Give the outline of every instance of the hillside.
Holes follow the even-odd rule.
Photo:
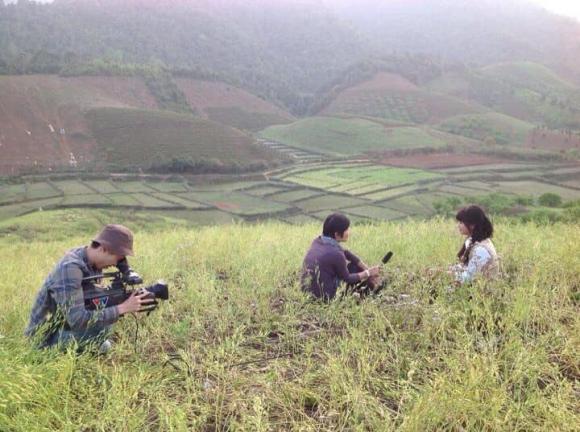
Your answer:
[[[544,66],[529,62],[513,62],[492,65],[477,69],[442,76],[428,84],[427,88],[469,101],[483,105],[493,110],[522,120],[554,128],[580,129],[580,87],[575,85],[559,76],[553,71]]]
[[[84,64],[96,61],[129,64],[162,64],[168,67],[207,75],[218,74],[224,80],[283,105],[294,114],[303,115],[316,100],[314,95],[355,63],[394,54],[420,54],[432,57],[437,64],[454,63],[479,67],[502,62],[529,61],[547,66],[573,82],[580,83],[579,41],[580,24],[551,14],[524,0],[484,0],[466,9],[464,0],[417,0],[412,2],[367,0],[310,0],[273,2],[264,0],[192,0],[172,1],[58,0],[51,4],[40,5],[24,1],[0,8],[0,73],[78,73]]]
[[[204,118],[238,128],[253,131],[260,130],[270,125],[288,123],[293,120],[293,116],[283,109],[276,106],[269,102],[255,96],[244,90],[221,82],[215,82],[177,78],[176,83],[185,95],[189,104],[196,114]]]
[[[75,77],[65,78],[49,75],[35,76],[0,76],[0,174],[17,173],[20,169],[38,166],[50,167],[64,165],[68,165],[72,155],[77,162],[81,163],[93,160],[96,144],[84,115],[87,110],[96,107],[133,107],[147,109],[156,109],[158,104],[142,80],[136,78],[86,77]]]
[[[22,170],[33,169],[44,170],[69,166],[93,164],[100,160],[99,152],[106,148],[113,146],[116,138],[109,137],[103,141],[102,131],[108,128],[100,124],[95,126],[86,115],[93,109],[106,108],[152,110],[147,119],[154,122],[147,127],[152,128],[161,122],[163,131],[149,136],[146,142],[151,144],[151,137],[155,137],[164,148],[160,153],[164,159],[186,155],[194,159],[197,153],[200,157],[232,162],[232,158],[240,156],[240,164],[249,164],[252,157],[256,157],[256,162],[271,160],[271,156],[262,151],[250,150],[247,154],[239,149],[252,141],[247,135],[232,130],[228,125],[252,129],[289,121],[293,118],[283,110],[249,93],[222,83],[181,78],[175,81],[182,89],[191,110],[202,119],[212,120],[210,128],[216,140],[224,139],[216,143],[214,152],[207,150],[212,146],[204,129],[181,129],[187,136],[190,148],[182,154],[181,150],[186,136],[178,137],[178,133],[168,133],[175,124],[168,120],[172,114],[163,115],[156,113],[164,101],[158,98],[164,94],[144,78],[99,76],[65,77],[53,75],[26,75],[22,76],[0,76],[0,174],[16,174]],[[137,138],[129,132],[134,126],[129,117],[123,116],[110,121],[131,136],[130,141]],[[134,154],[151,162],[157,157],[133,146],[134,142],[130,146]],[[133,165],[137,157],[130,159],[120,158]],[[121,119],[127,119],[127,125],[120,124]],[[195,143],[201,146],[196,154]],[[232,139],[224,137],[232,135],[239,138]],[[223,147],[232,144],[229,150]],[[219,125],[223,121],[223,132]],[[177,151],[171,155],[171,149]]]
[[[321,116],[302,119],[288,125],[271,126],[260,133],[261,137],[279,142],[294,147],[335,156],[347,156],[358,155],[374,151],[426,149],[436,149],[451,146],[464,146],[475,143],[470,140],[436,131],[426,126],[424,127],[394,121],[352,116]]]
[[[88,111],[86,117],[90,125],[91,131],[98,145],[95,158],[104,159],[107,165],[119,169],[127,167],[135,170],[139,168],[171,171],[174,170],[210,172],[221,167],[226,168],[231,164],[242,168],[252,166],[268,167],[268,163],[279,159],[274,154],[256,144],[251,136],[238,130],[212,121],[194,118],[190,116],[168,112],[110,108],[101,108]]]
[[[480,113],[486,111],[483,107],[457,98],[438,93],[427,91],[423,89],[401,76],[396,74],[381,72],[369,80],[348,88],[338,94],[321,113],[325,114],[348,113],[418,123],[436,123],[446,118],[461,114]]]

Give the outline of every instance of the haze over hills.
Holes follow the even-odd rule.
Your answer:
[[[8,75],[0,80],[1,147],[3,164],[66,164],[71,152],[77,159],[94,160],[92,152],[115,141],[100,144],[87,116],[96,109],[120,108],[128,110],[170,111],[223,125],[247,136],[273,125],[283,125],[305,116],[355,116],[401,122],[422,129],[408,136],[419,137],[429,128],[429,134],[450,133],[471,140],[492,139],[501,144],[532,145],[550,149],[551,142],[538,143],[536,127],[572,131],[580,131],[580,23],[551,14],[526,0],[472,2],[468,8],[461,0],[374,1],[370,0],[288,0],[273,2],[265,0],[197,0],[161,1],[139,0],[57,0],[47,5],[26,1],[0,8],[0,74]],[[576,149],[576,141],[559,139],[565,152]],[[168,117],[153,113],[144,117],[163,122]],[[75,134],[56,137],[61,128]],[[122,118],[139,118],[138,112]],[[417,143],[409,143],[409,148],[423,147]],[[262,160],[273,160],[265,152]],[[183,148],[182,140],[174,148]]]

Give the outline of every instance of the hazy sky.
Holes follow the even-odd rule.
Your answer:
[[[580,21],[580,0],[528,0],[545,8],[546,9],[562,15],[573,17]],[[50,2],[53,0],[35,0],[42,2]],[[17,0],[5,0],[6,3],[14,2]],[[477,0],[466,0],[466,2],[473,1],[479,1]],[[270,1],[274,2],[277,0],[272,0]]]
[[[536,3],[551,11],[558,13],[558,14],[570,16],[580,20],[580,0],[532,0]]]

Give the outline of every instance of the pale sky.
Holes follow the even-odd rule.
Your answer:
[[[536,3],[548,10],[559,14],[576,18],[578,20],[580,20],[580,0],[532,0]]]
[[[575,18],[580,21],[580,0],[528,0],[541,6],[548,10],[558,14]],[[44,3],[51,2],[54,0],[35,0]],[[11,3],[17,0],[3,0],[7,3]],[[466,0],[469,1],[478,1],[476,0]],[[272,0],[273,3],[277,0]]]

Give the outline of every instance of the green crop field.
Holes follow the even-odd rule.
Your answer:
[[[79,181],[71,180],[66,180],[62,181],[55,181],[51,183],[55,187],[65,195],[85,195],[94,194],[94,191],[89,188]]]
[[[15,185],[4,185],[0,186],[0,203],[10,203],[15,201],[19,201],[24,199],[26,194],[26,184],[17,184]]]
[[[114,183],[115,187],[123,192],[132,193],[144,193],[155,192],[155,190],[146,183],[139,181],[118,181]]]
[[[311,198],[294,203],[295,206],[300,208],[307,212],[314,212],[322,210],[328,210],[328,212],[339,209],[369,204],[369,201],[357,198],[340,195],[335,195],[330,194],[322,196]]]
[[[185,197],[181,197],[174,194],[164,193],[152,193],[151,196],[167,203],[172,203],[178,206],[183,207],[190,209],[198,209],[207,208],[208,206],[204,204],[187,199]]]
[[[419,123],[424,123],[464,113],[482,112],[482,108],[465,100],[446,95],[440,92],[433,92],[417,87],[408,81],[403,87],[392,81],[398,81],[405,80],[401,77],[394,75],[379,74],[371,80],[351,87],[338,95],[323,112],[327,114],[344,113],[382,118],[404,122]]]
[[[252,131],[258,131],[275,124],[285,124],[291,122],[290,116],[284,117],[274,112],[270,113],[251,112],[238,107],[224,107],[220,108],[216,107],[206,108],[207,111],[211,120],[241,129]]]
[[[156,197],[151,194],[145,193],[135,193],[131,195],[137,200],[142,203],[144,207],[151,208],[170,208],[181,207],[172,202],[169,202],[157,197]]]
[[[228,192],[240,190],[254,188],[252,187],[267,185],[267,182],[259,181],[235,181],[231,182],[225,182],[206,184],[196,184],[190,187],[191,190],[196,191],[205,191],[224,192]]]
[[[530,123],[498,113],[480,113],[482,114],[463,115],[452,117],[445,120],[438,125],[439,129],[452,133],[483,141],[487,138],[493,138],[497,144],[502,144],[523,145],[526,141],[528,135],[535,126]]]
[[[116,166],[137,166],[146,167],[169,161],[178,156],[184,160],[206,160],[213,159],[228,163],[233,162],[244,164],[256,161],[271,161],[277,158],[274,154],[259,146],[255,145],[252,138],[247,134],[225,125],[185,115],[162,111],[149,111],[130,109],[103,108],[90,110],[87,115],[92,131],[99,145],[99,154],[104,155],[105,161]]]
[[[425,129],[414,127],[386,127],[379,123],[366,119],[321,117],[303,119],[289,125],[275,126],[270,127],[261,132],[262,137],[280,142],[284,144],[307,150],[317,151],[334,155],[354,155],[371,151],[376,151],[400,148],[437,147],[446,146],[446,142],[433,136]]]
[[[105,195],[97,194],[92,194],[90,195],[66,195],[62,198],[61,205],[66,206],[79,206],[77,207],[99,205],[106,206],[111,205],[112,201]]]
[[[185,192],[189,189],[185,183],[177,182],[150,182],[146,184],[151,188],[152,188],[160,192],[168,192],[166,193],[175,192]]]
[[[106,194],[111,193],[120,192],[119,188],[114,185],[111,181],[103,180],[92,180],[90,181],[84,181],[84,184],[100,193]]]
[[[111,194],[107,194],[107,197],[112,201],[113,205],[118,206],[141,206],[144,204],[139,201],[136,198],[133,194],[123,193],[115,193]]]
[[[443,178],[440,174],[431,172],[412,169],[400,168],[395,168],[380,166],[365,166],[363,167],[339,168],[327,168],[316,171],[308,171],[287,176],[284,180],[306,186],[317,187],[326,189],[332,192],[343,192],[354,195],[360,195],[376,191],[401,184],[412,183],[418,183]],[[353,191],[350,187],[354,187]]]
[[[288,189],[287,187],[281,186],[269,185],[265,185],[252,188],[250,188],[243,191],[250,195],[261,197],[287,191]]]
[[[344,211],[350,215],[359,216],[377,220],[391,220],[401,218],[407,216],[405,213],[394,210],[388,208],[376,206],[370,206],[361,206],[354,208],[348,209]]]
[[[185,197],[214,206],[221,210],[239,215],[257,215],[281,212],[289,208],[284,204],[278,203],[257,197],[249,196],[239,192],[193,192],[185,194],[177,194],[175,195]]]
[[[382,205],[390,209],[413,216],[427,216],[430,212],[428,208],[422,202],[418,200],[417,196],[406,196],[390,200],[383,204]]]
[[[31,183],[26,185],[26,200],[32,200],[52,197],[59,196],[63,193],[56,189],[50,184],[46,182],[41,182],[39,183]]]
[[[545,193],[554,193],[560,195],[562,198],[571,200],[574,199],[579,199],[580,191],[550,184],[533,181],[510,181],[508,182],[499,182],[495,184],[494,190],[504,193],[531,196],[538,196]]]
[[[268,197],[272,200],[285,203],[291,203],[296,201],[305,199],[321,195],[322,193],[321,191],[308,189],[299,189],[285,192],[281,192]]]

